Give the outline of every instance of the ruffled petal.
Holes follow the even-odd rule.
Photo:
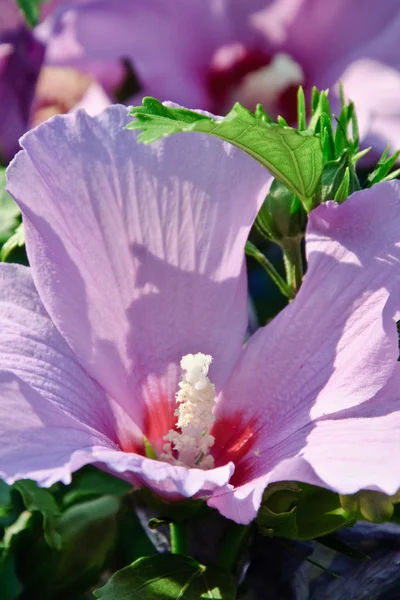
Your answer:
[[[150,146],[137,145],[134,133],[123,130],[128,120],[126,107],[112,107],[94,119],[82,112],[54,118],[27,134],[22,140],[23,150],[8,169],[9,190],[21,207],[24,218],[27,249],[35,283],[47,311],[87,372],[134,417],[140,428],[146,428],[148,404],[168,409],[162,429],[165,435],[170,425],[179,377],[179,360],[187,353],[203,352],[214,356],[210,379],[220,388],[239,356],[247,322],[247,291],[243,250],[246,238],[271,178],[260,165],[231,146],[205,136],[183,134]]]
[[[397,314],[399,293],[400,223],[400,183],[381,184],[353,195],[344,204],[326,203],[311,213],[307,234],[308,270],[301,289],[294,301],[267,326],[256,333],[245,347],[241,361],[225,387],[217,409],[215,456],[217,465],[232,460],[235,464],[235,473],[230,483],[234,489],[246,484],[254,508],[259,498],[259,491],[254,497],[252,485],[256,491],[261,477],[263,484],[283,478],[304,479],[304,460],[297,462],[313,433],[314,421],[325,415],[333,415],[347,408],[363,406],[384,388],[397,365],[398,341],[395,320]],[[314,482],[321,478],[321,471],[313,472],[314,462],[310,462],[306,481]],[[232,501],[240,492],[231,493]]]
[[[47,487],[58,481],[70,483],[71,473],[84,465],[96,460],[93,456],[93,449],[99,445],[111,448],[116,446],[70,417],[56,406],[41,396],[37,391],[17,377],[9,373],[0,372],[0,477],[10,484],[19,479],[29,478],[35,480],[41,485]]]
[[[318,419],[307,437],[303,456],[323,482],[324,486],[343,494],[351,494],[363,489],[371,489],[381,491],[389,495],[395,494],[400,488],[400,474],[397,466],[400,460],[400,366],[396,365],[395,372],[388,383],[375,398],[359,406],[337,413],[331,417]]]

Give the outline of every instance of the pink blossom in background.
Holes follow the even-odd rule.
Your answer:
[[[243,348],[247,319],[247,289],[243,250],[247,235],[271,179],[260,165],[228,144],[196,134],[180,134],[147,147],[135,143],[135,135],[125,129],[128,109],[116,105],[94,118],[83,112],[53,118],[24,136],[22,150],[8,168],[8,188],[23,212],[30,269],[17,265],[0,264],[0,476],[9,482],[28,477],[45,486],[70,480],[72,472],[90,462],[139,486],[147,486],[165,498],[203,497],[224,515],[242,524],[254,519],[266,484],[278,480],[297,480],[320,485],[346,494],[367,488],[394,494],[400,486],[400,473],[392,467],[400,457],[400,416],[398,348],[395,320],[399,293],[400,217],[400,183],[383,183],[355,194],[342,205],[328,202],[311,213],[307,233],[308,270],[297,298],[268,325],[258,330]],[[166,433],[175,426],[175,396],[181,376],[179,363],[183,355],[200,352],[214,356],[209,375],[217,394],[211,469],[190,468],[145,457],[144,435],[161,457]]]
[[[400,5],[398,0],[361,0],[324,2],[319,0],[147,0],[94,0],[63,7],[52,17],[53,30],[48,51],[48,60],[56,62],[107,61],[123,57],[130,60],[142,86],[141,94],[131,100],[139,104],[143,95],[151,95],[161,100],[170,100],[191,108],[202,108],[218,114],[226,113],[236,99],[252,109],[260,101],[273,116],[280,114],[292,122],[296,115],[296,91],[301,82],[308,97],[312,87],[331,88],[331,98],[336,98],[335,111],[339,111],[338,82],[343,81],[347,95],[356,102],[362,139],[380,151],[390,142],[392,151],[400,146],[399,104],[400,90]]]
[[[68,112],[73,109],[84,108],[91,114],[95,114],[110,105],[109,93],[123,81],[124,71],[121,61],[114,61],[113,65],[102,63],[100,72],[99,66],[91,63],[82,66],[80,70],[70,65],[59,67],[48,64],[46,47],[51,41],[51,30],[45,26],[51,20],[53,12],[64,3],[55,0],[42,5],[42,24],[32,31],[28,28],[18,10],[15,0],[2,0],[0,19],[0,162],[7,163],[19,149],[18,138],[32,126],[39,123],[55,114]],[[101,76],[107,69],[107,75]]]
[[[44,55],[44,47],[19,20],[17,10],[5,3],[1,8],[2,14],[0,18],[0,160],[9,161],[19,149],[18,139],[26,130],[30,117],[31,107]]]

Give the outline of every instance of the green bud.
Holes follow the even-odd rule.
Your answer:
[[[301,237],[304,235],[306,224],[306,213],[302,203],[299,198],[278,181],[274,180],[256,219],[256,227],[269,239],[279,243],[284,238]]]
[[[345,510],[354,514],[358,513],[366,520],[377,523],[382,523],[390,520],[393,514],[394,510],[393,504],[400,501],[400,494],[398,493],[393,496],[389,496],[381,492],[367,490],[363,490],[353,495],[340,495],[341,505]]]

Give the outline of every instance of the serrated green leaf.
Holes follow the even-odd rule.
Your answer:
[[[115,573],[104,587],[95,591],[94,596],[103,600],[151,600],[158,598],[165,600],[199,600],[203,599],[224,600],[234,600],[236,596],[236,586],[233,577],[224,571],[211,567],[204,567],[191,558],[179,555],[164,554],[139,559],[129,566]]]
[[[5,189],[6,182],[5,175],[5,169],[0,167],[0,245],[5,243],[13,233],[14,233],[20,222],[20,210],[18,206]]]
[[[14,249],[23,246],[25,242],[24,233],[24,227],[22,222],[17,228],[14,233],[4,244],[1,249],[0,254],[0,261],[5,262]]]
[[[25,18],[25,19],[29,26],[33,27],[37,25],[40,15],[40,6],[43,2],[47,2],[47,0],[16,0],[19,7]]]
[[[236,146],[254,158],[269,170],[273,175],[302,200],[307,207],[311,209],[311,199],[320,179],[323,166],[323,159],[320,140],[310,132],[299,132],[294,129],[268,123],[261,118],[257,117],[237,103],[225,118],[218,120],[203,114],[180,108],[172,108],[165,106],[153,98],[143,98],[143,106],[133,108],[129,113],[137,119],[129,124],[126,129],[142,130],[138,138],[142,143],[150,143],[160,138],[179,132],[198,132],[215,136]]]
[[[13,487],[19,491],[22,497],[25,506],[28,511],[39,511],[43,516],[44,533],[47,543],[58,550],[61,546],[61,538],[59,530],[59,524],[58,520],[60,515],[60,510],[54,498],[47,489],[39,488],[35,482],[28,480],[22,480],[15,483]]]

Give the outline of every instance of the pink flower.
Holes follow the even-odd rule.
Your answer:
[[[265,485],[279,480],[300,480],[348,494],[366,488],[393,494],[400,487],[400,475],[395,466],[400,456],[396,311],[399,296],[400,186],[397,182],[382,184],[355,194],[342,205],[328,202],[311,213],[307,235],[308,270],[298,296],[272,323],[261,329],[242,347],[247,321],[247,291],[243,249],[250,228],[271,180],[266,171],[249,157],[218,140],[195,134],[182,134],[146,147],[136,144],[134,134],[125,130],[127,109],[116,106],[93,118],[83,112],[54,118],[23,136],[23,149],[8,168],[9,190],[22,209],[30,267],[0,264],[0,474],[8,483],[27,476],[45,487],[57,481],[69,482],[73,471],[90,462],[139,486],[147,486],[164,498],[201,497],[227,517],[244,524],[255,518]],[[215,393],[214,425],[204,451],[211,455],[201,468],[182,465],[184,453],[165,458],[165,438],[176,425],[176,392],[191,396],[190,384],[200,393]],[[186,378],[182,384],[181,357],[200,352],[214,357],[207,376],[208,357],[201,363],[185,360]],[[151,442],[159,460],[145,457],[145,437]]]
[[[347,95],[355,101],[360,121],[360,136],[378,150],[390,142],[393,151],[400,145],[399,113],[400,79],[400,52],[398,42],[400,31],[400,6],[398,0],[389,0],[379,3],[374,0],[337,0],[327,3],[320,0],[156,0],[137,0],[133,3],[122,0],[94,0],[60,8],[54,16],[49,58],[67,61],[107,61],[122,57],[130,60],[142,85],[142,95],[151,95],[161,100],[171,100],[188,107],[208,110],[223,115],[237,99],[251,109],[260,101],[272,115],[280,114],[292,121],[296,116],[296,94],[299,83],[303,84],[308,97],[312,87],[331,88],[331,96],[338,112],[338,81],[343,81]],[[132,102],[141,103],[137,96]]]

